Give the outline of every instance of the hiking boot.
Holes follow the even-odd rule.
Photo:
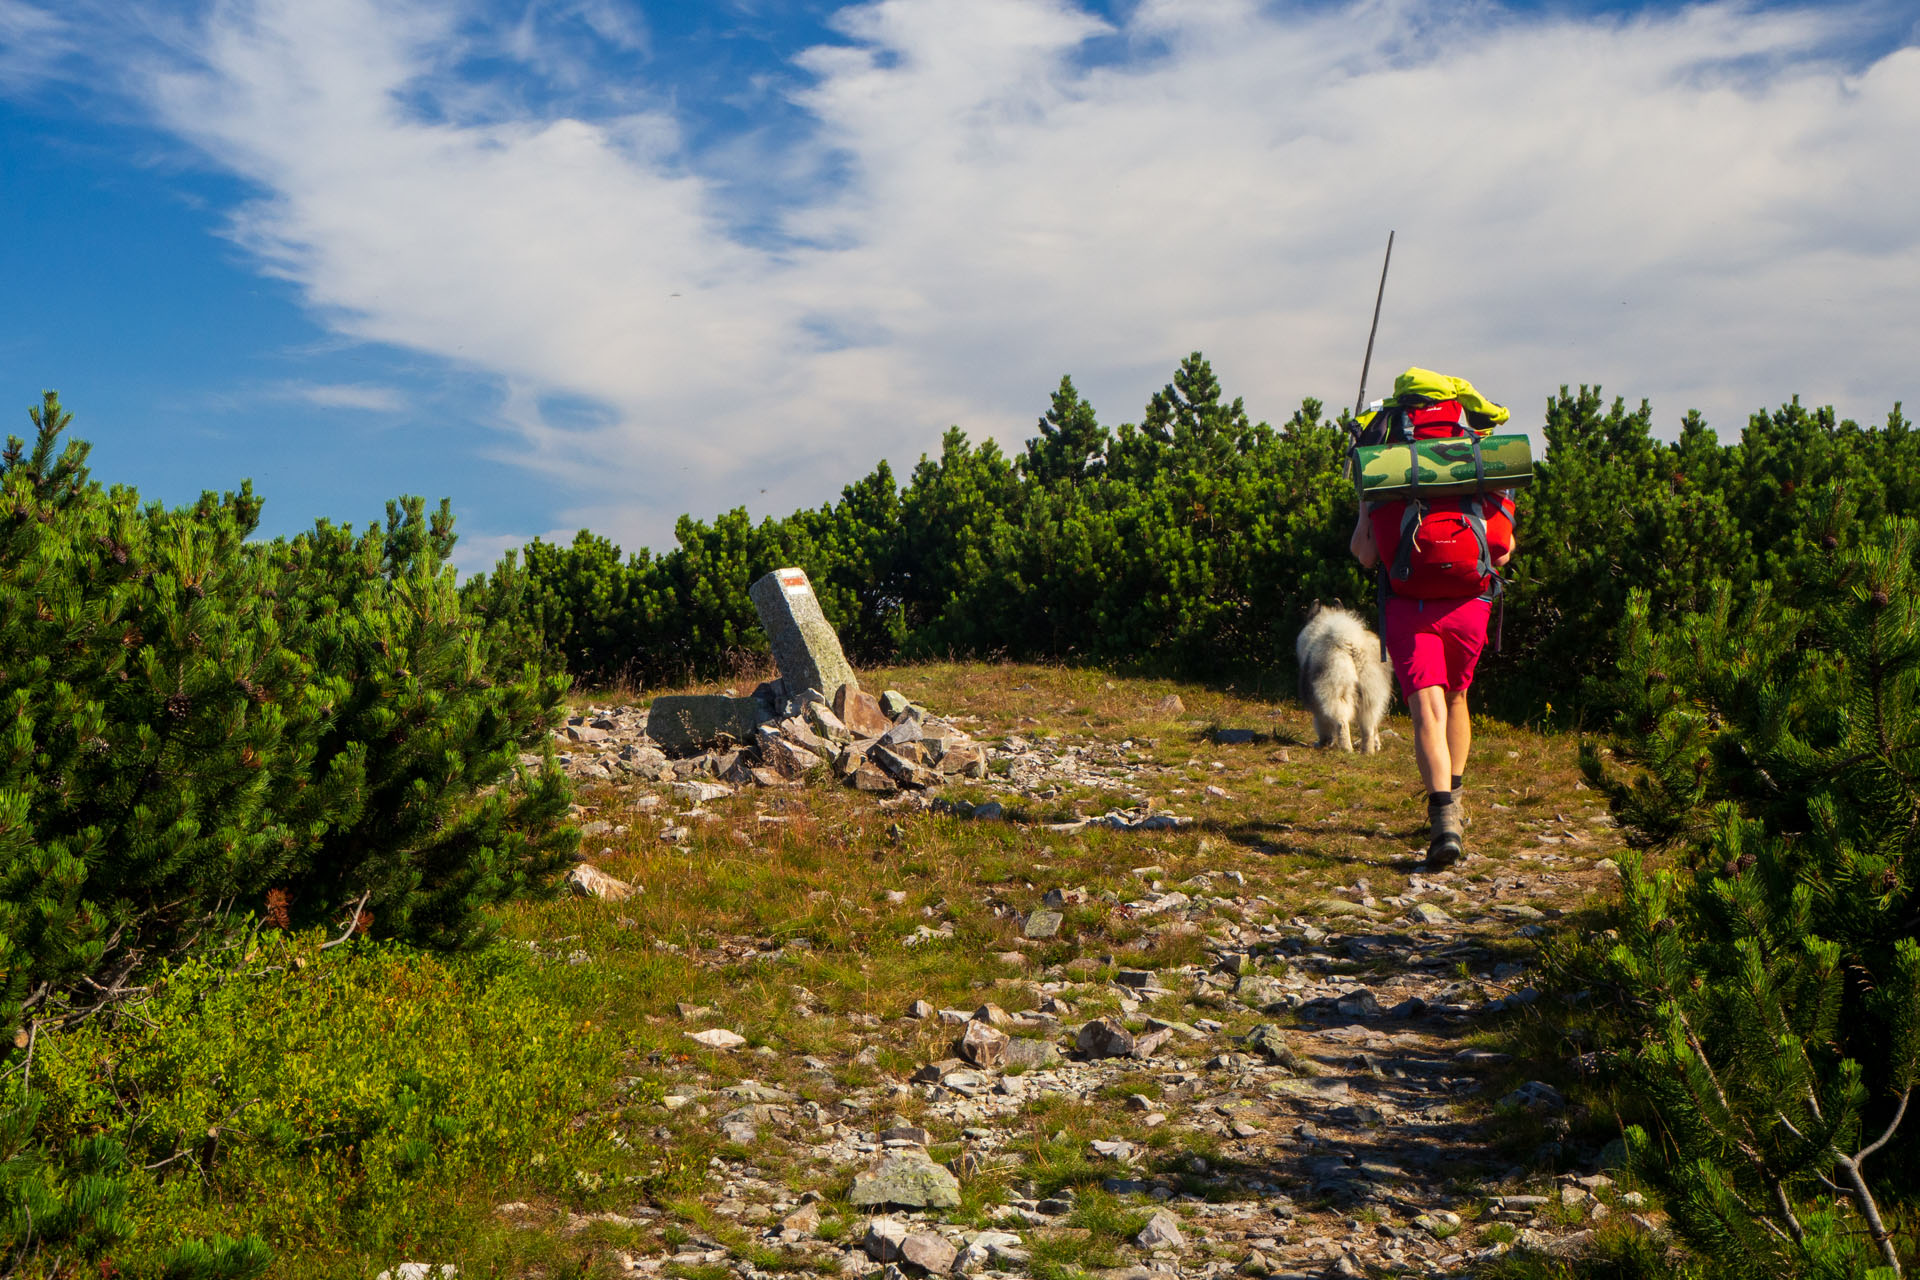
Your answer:
[[[1464,812],[1458,792],[1436,793],[1429,797],[1430,843],[1428,848],[1426,865],[1428,870],[1439,870],[1456,864],[1463,856],[1463,838]]]

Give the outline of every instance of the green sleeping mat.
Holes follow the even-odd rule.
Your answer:
[[[1406,498],[1415,492],[1410,476],[1411,456],[1417,448],[1420,467],[1418,489],[1421,494],[1437,497],[1474,493],[1481,483],[1476,476],[1471,440],[1463,438],[1421,440],[1412,445],[1388,444],[1356,447],[1354,472],[1362,499]],[[1479,441],[1486,488],[1517,489],[1530,483],[1533,473],[1529,437],[1522,435],[1488,435]]]

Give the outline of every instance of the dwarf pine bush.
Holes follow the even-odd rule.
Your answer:
[[[903,481],[883,462],[830,505],[754,522],[742,507],[709,521],[682,517],[670,551],[631,553],[584,529],[571,544],[531,543],[467,586],[475,609],[510,626],[522,651],[559,657],[582,680],[658,682],[726,673],[739,650],[765,651],[746,586],[782,564],[804,567],[851,657],[868,664],[934,654],[1084,660],[1211,677],[1282,668],[1281,688],[1304,605],[1316,598],[1371,601],[1374,585],[1346,553],[1356,494],[1343,469],[1347,419],[1329,420],[1311,398],[1277,427],[1253,420],[1196,351],[1150,399],[1138,422],[1106,427],[1069,379],[1063,379],[1024,450],[1011,455],[956,428]],[[1880,428],[1793,403],[1754,417],[1725,443],[1696,414],[1685,415],[1675,441],[1659,439],[1652,411],[1584,387],[1562,390],[1543,407],[1535,482],[1519,494],[1519,551],[1509,571],[1501,653],[1488,653],[1479,685],[1499,706],[1535,718],[1545,705],[1602,712],[1589,682],[1609,672],[1629,594],[1644,590],[1656,621],[1703,607],[1708,583],[1795,582],[1814,568],[1829,539],[1845,547],[1884,516],[1920,516],[1920,437],[1896,405]],[[1518,406],[1513,430],[1530,422]]]
[[[249,543],[261,506],[248,487],[179,508],[140,504],[134,491],[89,481],[84,443],[60,440],[69,419],[51,393],[33,415],[39,433],[31,450],[14,438],[0,460],[0,1002],[9,1029],[54,1007],[61,992],[85,1000],[213,927],[223,911],[263,909],[270,890],[293,925],[339,922],[359,902],[363,930],[449,947],[479,936],[478,908],[539,884],[572,846],[563,779],[553,767],[515,779],[516,761],[558,716],[564,681],[533,666],[499,670],[488,630],[465,614],[445,560],[454,540],[446,507],[429,517],[417,498],[390,505],[386,524],[358,533],[325,523],[294,539]]]
[[[1715,1276],[1896,1274],[1914,1259],[1913,1213],[1920,1198],[1920,1151],[1911,1104],[1920,1068],[1920,635],[1920,523],[1887,519],[1855,549],[1829,548],[1786,594],[1757,585],[1740,604],[1725,580],[1710,585],[1704,609],[1656,626],[1644,592],[1631,599],[1610,699],[1621,708],[1615,769],[1590,748],[1584,763],[1642,844],[1678,848],[1682,865],[1654,872],[1629,863],[1611,930],[1558,953],[1563,982],[1591,990],[1602,1008],[1603,1061],[1643,1104],[1652,1123],[1628,1130],[1633,1168],[1662,1192],[1675,1224]]]
[[[482,939],[484,906],[543,886],[577,843],[558,767],[520,770],[518,761],[559,717],[565,678],[503,658],[508,636],[464,610],[449,566],[452,516],[412,498],[389,505],[386,523],[358,532],[324,523],[297,538],[251,542],[261,505],[248,486],[173,509],[89,480],[86,444],[63,437],[70,419],[51,392],[33,412],[33,444],[10,437],[0,459],[0,1029],[5,1097],[0,1097],[0,1258],[92,1256],[119,1235],[120,1141],[85,1131],[43,1138],[29,1076],[49,1034],[109,1008],[153,966],[268,910],[286,928],[318,926],[454,949]],[[249,1275],[265,1262],[257,1243],[207,1240],[166,1266],[169,1275]]]

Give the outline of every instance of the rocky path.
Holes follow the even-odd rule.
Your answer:
[[[799,1267],[832,1272],[1312,1276],[1461,1275],[1516,1248],[1572,1256],[1600,1229],[1660,1230],[1637,1195],[1612,1184],[1599,1143],[1554,1087],[1499,1050],[1498,1027],[1538,1012],[1525,961],[1530,939],[1610,884],[1618,840],[1606,815],[1577,793],[1541,798],[1488,785],[1478,805],[1482,853],[1443,873],[1419,871],[1405,834],[1271,770],[1335,770],[1342,763],[1247,734],[1261,754],[1240,766],[1163,751],[1144,762],[1134,741],[1040,739],[977,720],[970,727],[996,771],[967,798],[930,792],[877,801],[899,822],[976,814],[996,825],[1021,807],[1057,853],[1025,879],[981,887],[972,911],[989,913],[1010,940],[1001,977],[978,981],[966,1007],[941,1008],[910,993],[877,1014],[849,1012],[801,987],[789,992],[794,1008],[834,1031],[837,1050],[794,1057],[752,1041],[754,1028],[724,1005],[681,1003],[673,1015],[700,1050],[660,1066],[655,1140],[717,1142],[698,1210],[635,1206],[623,1220],[641,1236],[606,1255],[621,1274],[696,1274],[718,1266],[748,1278]],[[596,811],[619,816],[593,835],[673,842],[771,815],[754,787],[732,795],[651,759]],[[793,944],[742,932],[689,946],[653,941],[733,980],[791,957]],[[1073,842],[1101,823],[1129,832],[1151,856],[1106,885],[1074,882]],[[1287,822],[1208,812],[1210,798],[1262,804],[1261,785],[1308,807]],[[959,948],[954,908],[927,911],[900,948]],[[1346,829],[1349,854],[1309,867],[1277,855],[1315,846],[1314,826]],[[1115,795],[1126,807],[1048,818],[1043,806],[1064,794]],[[623,743],[579,755],[599,768]],[[605,707],[585,715],[616,727],[622,713]]]

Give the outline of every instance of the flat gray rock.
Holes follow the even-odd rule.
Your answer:
[[[1060,1061],[1060,1053],[1055,1045],[1046,1040],[1014,1038],[1010,1040],[1006,1048],[1004,1062],[1005,1066],[1017,1066],[1025,1068],[1041,1068],[1057,1065]]]
[[[1061,912],[1043,909],[1032,912],[1028,917],[1023,930],[1024,937],[1033,940],[1048,940],[1057,935],[1063,923],[1064,918]]]
[[[691,754],[723,742],[750,742],[760,725],[774,719],[767,708],[756,699],[705,695],[671,695],[655,698],[651,706],[648,732],[653,741],[670,756]]]
[[[890,1205],[915,1208],[954,1208],[960,1204],[960,1188],[952,1173],[920,1152],[902,1152],[890,1155],[855,1178],[849,1201],[855,1207]]]

